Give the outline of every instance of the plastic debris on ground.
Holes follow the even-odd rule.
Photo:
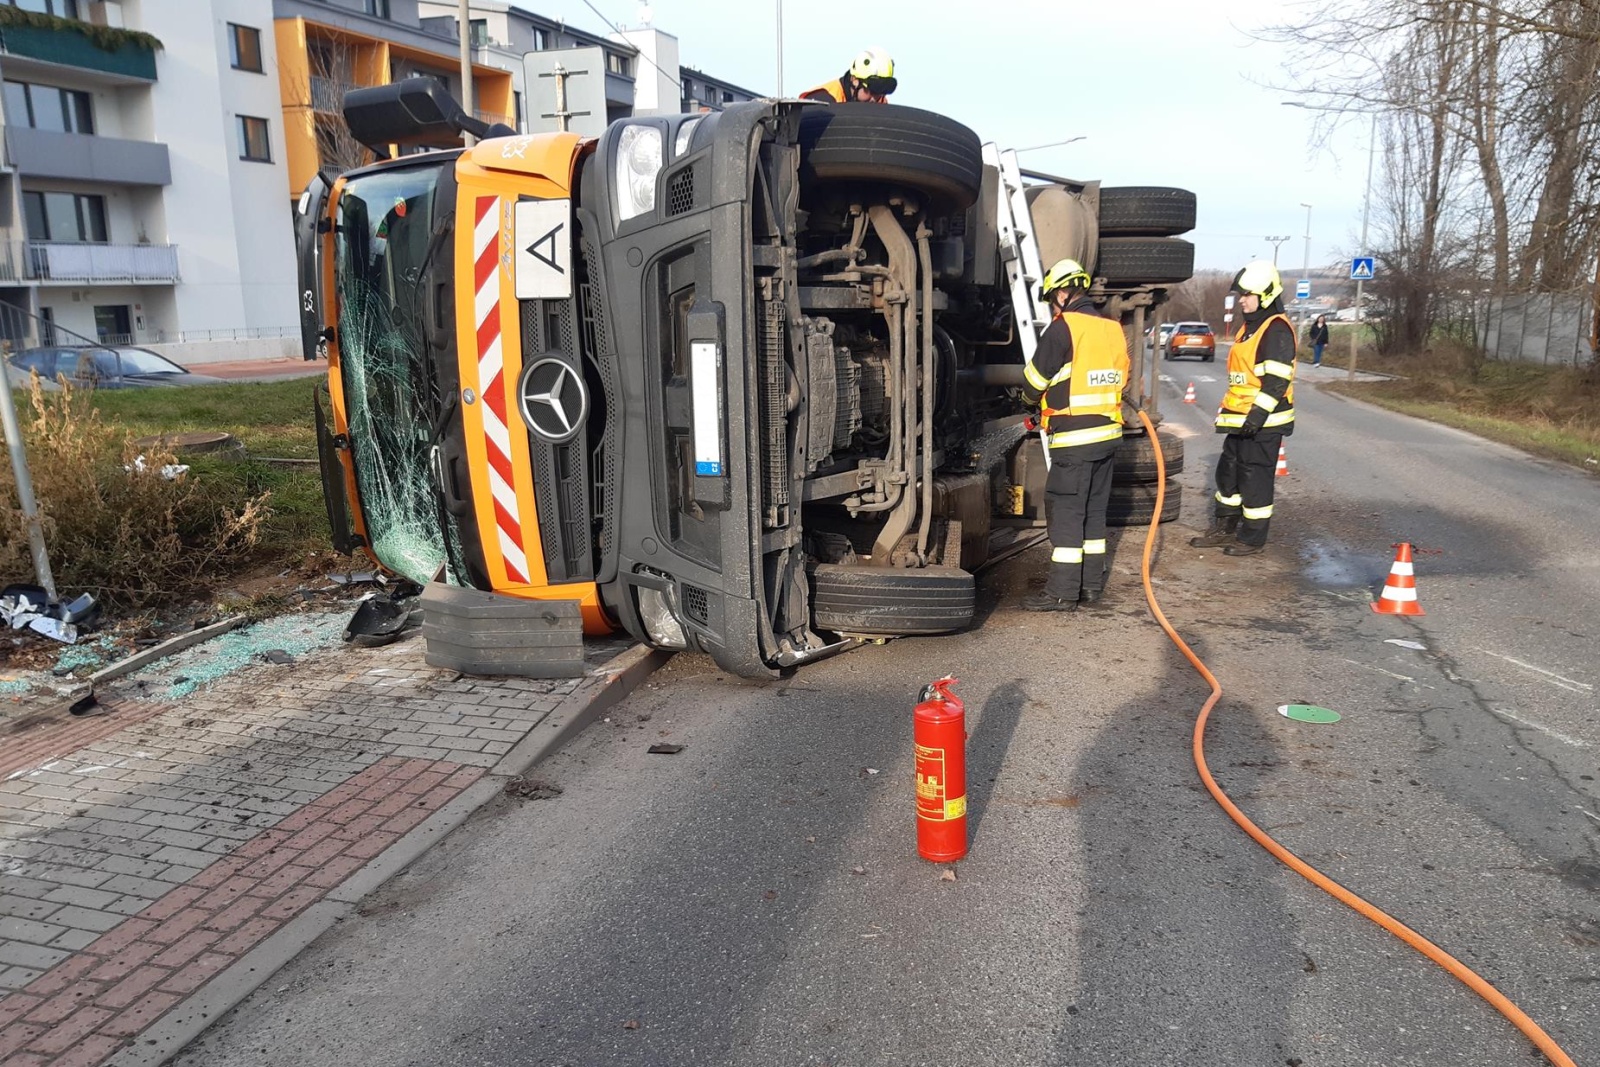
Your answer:
[[[1412,640],[1402,639],[1387,639],[1385,643],[1392,644],[1404,648],[1412,650],[1425,651],[1427,647],[1423,644]]]
[[[118,682],[117,687],[136,700],[172,700],[184,697],[207,685],[247,667],[301,656],[317,649],[337,647],[346,621],[343,613],[316,613],[276,617],[225,633],[209,641],[160,660]]]
[[[189,464],[163,464],[159,469],[159,473],[162,478],[169,481],[173,481],[185,474],[191,469]],[[124,469],[130,473],[145,473],[150,469],[143,454],[139,454],[134,460],[132,464],[126,465]]]
[[[92,629],[100,615],[99,606],[91,595],[84,594],[68,602],[54,601],[41,587],[16,584],[0,590],[0,621],[13,630],[27,629],[66,644],[76,644],[80,631]]]
[[[1341,717],[1337,712],[1318,706],[1302,704],[1290,704],[1277,707],[1278,713],[1292,720],[1305,723],[1320,724],[1328,724],[1340,721]]]

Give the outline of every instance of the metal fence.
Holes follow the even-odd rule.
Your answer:
[[[1586,291],[1559,293],[1512,294],[1487,300],[1481,307],[1478,324],[1480,343],[1491,359],[1552,365],[1587,366],[1594,362],[1596,354],[1590,343],[1594,311],[1593,295]]]

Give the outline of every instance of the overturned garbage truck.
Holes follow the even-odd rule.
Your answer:
[[[1038,261],[1072,255],[1096,275],[1095,296],[1143,349],[1132,323],[1192,271],[1193,194],[1021,176],[1015,160],[947,117],[907,107],[759,100],[711,113],[618,119],[598,139],[557,132],[524,136],[471,119],[430,79],[349,93],[345,121],[382,162],[313,181],[297,207],[304,344],[330,360],[327,406],[318,409],[324,483],[337,543],[419,583],[436,580],[514,598],[578,602],[587,632],[625,631],[658,647],[700,649],[737,675],[765,676],[872,637],[951,632],[972,622],[975,570],[1043,525],[1044,455],[1020,399],[1021,367],[1039,328]],[[1153,516],[1153,448],[1177,468],[1180,441],[1125,440],[1110,519],[1125,525],[1174,517],[1178,499]],[[464,150],[406,151],[461,131],[483,138]]]

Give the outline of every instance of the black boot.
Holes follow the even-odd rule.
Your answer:
[[[1057,597],[1047,590],[1041,589],[1028,594],[1022,601],[1021,605],[1024,610],[1036,612],[1047,612],[1056,611],[1071,612],[1077,610],[1079,603],[1075,600],[1065,600]]]
[[[1224,554],[1233,557],[1254,555],[1263,552],[1265,545],[1254,545],[1237,541],[1224,548]]]
[[[1080,594],[1079,603],[1086,605],[1093,604],[1101,600],[1103,596],[1103,589],[1094,589],[1084,588]]]
[[[1202,534],[1189,540],[1190,546],[1198,548],[1222,547],[1234,543],[1236,530],[1240,521],[1240,516],[1214,517],[1211,526]]]

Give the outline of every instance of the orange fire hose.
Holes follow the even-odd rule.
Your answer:
[[[1478,974],[1417,932],[1315,869],[1266,834],[1231,801],[1212,777],[1204,755],[1204,732],[1210,714],[1224,692],[1216,678],[1173,628],[1158,605],[1151,583],[1151,561],[1165,495],[1166,477],[1164,458],[1154,426],[1142,410],[1137,412],[1152,443],[1158,470],[1157,493],[1153,518],[1143,548],[1141,575],[1147,603],[1158,624],[1211,688],[1211,694],[1201,708],[1193,730],[1192,753],[1199,775],[1215,801],[1249,835],[1279,861],[1345,905],[1390,932],[1451,974],[1513,1023],[1557,1067],[1576,1067],[1573,1060],[1525,1013]]]

